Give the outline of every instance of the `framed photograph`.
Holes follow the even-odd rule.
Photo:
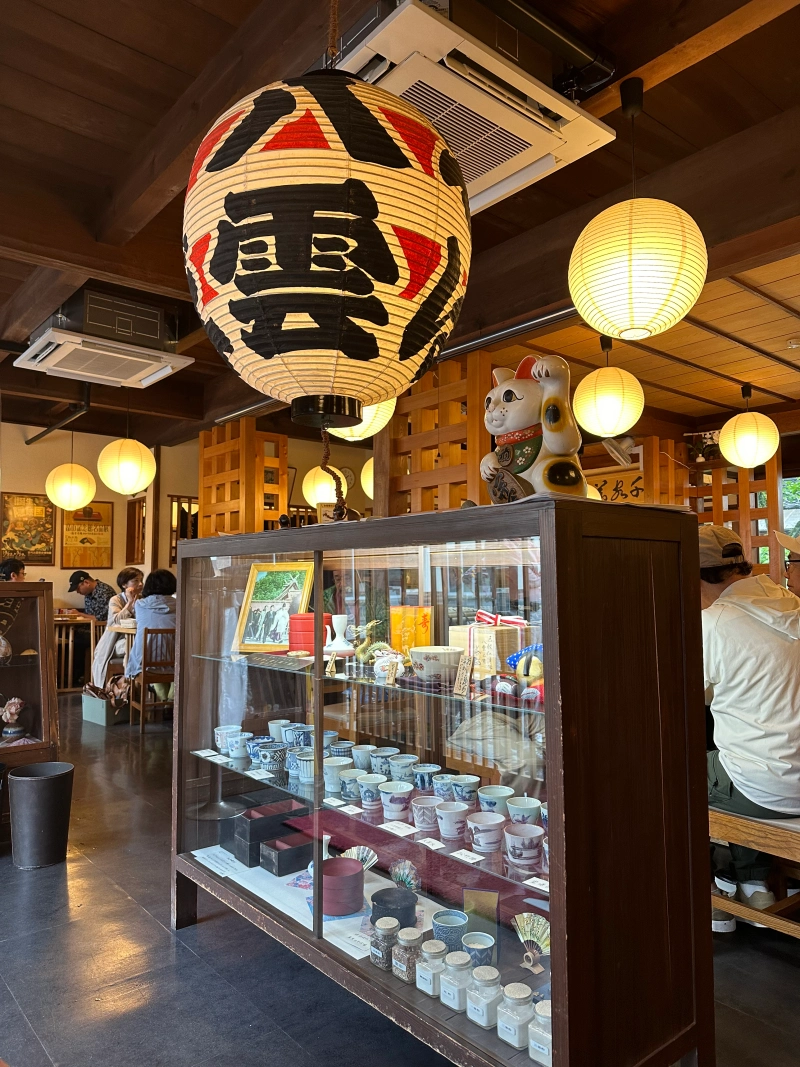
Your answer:
[[[15,558],[27,564],[43,566],[54,566],[55,539],[54,518],[55,507],[45,495],[37,495],[3,492],[1,508],[2,514],[2,558]]]
[[[91,573],[95,570],[113,568],[113,503],[94,501],[84,507],[75,511],[62,511],[61,536],[61,569],[85,569]]]
[[[307,611],[313,583],[313,561],[252,564],[236,630],[232,652],[265,652],[286,650],[289,646],[289,618],[291,614]]]

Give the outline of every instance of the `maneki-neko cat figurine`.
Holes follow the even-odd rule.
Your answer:
[[[515,373],[509,368],[498,368],[493,372],[494,388],[486,395],[484,420],[487,431],[495,437],[496,449],[481,460],[481,475],[487,484],[492,503],[507,503],[536,493],[547,492],[564,493],[583,497],[587,496],[587,484],[578,459],[581,437],[570,403],[570,376],[568,364],[560,356],[528,357],[523,358]]]

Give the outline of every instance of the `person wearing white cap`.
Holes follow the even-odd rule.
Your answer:
[[[745,559],[739,535],[725,527],[701,525],[699,529],[703,648],[706,701],[713,715],[716,750],[707,752],[709,806],[722,810],[760,819],[800,817],[800,599],[763,574],[751,575],[752,564]],[[718,873],[715,880],[718,891],[762,911],[775,902],[767,884],[772,862],[770,855],[730,843],[734,877]],[[712,914],[712,927],[720,933],[736,928],[734,919],[716,909]]]
[[[784,568],[787,579],[787,587],[791,592],[800,597],[800,539],[775,530],[775,536],[779,544],[790,553],[784,564]]]

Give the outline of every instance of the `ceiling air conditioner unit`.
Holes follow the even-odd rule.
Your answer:
[[[192,358],[67,330],[49,327],[31,343],[24,353],[14,360],[14,365],[25,369],[43,371],[48,374],[108,386],[144,388],[194,363]]]
[[[442,133],[459,162],[466,181],[473,215],[614,140],[613,130],[503,56],[417,0],[406,0],[364,37],[356,38],[349,50],[342,53],[337,66],[389,91],[417,106]]]

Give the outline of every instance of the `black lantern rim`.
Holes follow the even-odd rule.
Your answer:
[[[338,395],[307,395],[291,400],[291,420],[299,424],[315,428],[344,428],[356,425],[363,420],[363,406],[361,401],[353,397]]]

